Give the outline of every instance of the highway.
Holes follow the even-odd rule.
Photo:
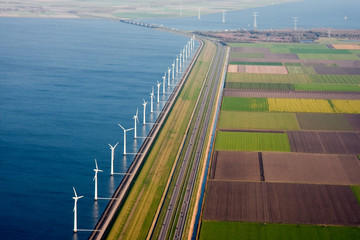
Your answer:
[[[206,134],[208,129],[212,110],[216,96],[217,88],[221,75],[225,60],[226,48],[219,43],[215,43],[217,48],[215,55],[213,59],[205,82],[201,93],[201,97],[196,106],[196,113],[192,120],[193,129],[187,136],[187,140],[183,150],[185,152],[183,160],[178,162],[179,165],[181,163],[179,174],[171,181],[176,181],[174,190],[171,194],[169,205],[163,205],[162,211],[166,211],[165,217],[163,221],[156,224],[162,224],[158,239],[167,239],[171,238],[176,239],[181,239],[184,229],[196,178],[201,157],[203,153],[203,148],[205,141]]]
[[[201,51],[203,47],[203,42],[199,40],[200,46],[195,55],[188,66],[182,78],[174,89],[163,109],[149,133],[148,137],[144,141],[142,145],[125,175],[112,197],[95,227],[89,238],[89,239],[93,240],[98,239],[104,239],[109,231],[117,215],[119,208],[125,199],[130,189],[135,178],[138,174],[147,156],[148,152],[151,147],[168,116],[169,112],[173,106],[191,70]]]

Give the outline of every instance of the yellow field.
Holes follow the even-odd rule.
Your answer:
[[[328,101],[323,99],[297,99],[277,98],[268,98],[269,110],[271,112],[303,112],[326,113],[334,113],[334,112]]]
[[[345,113],[356,114],[360,114],[360,100],[332,100],[332,102],[334,106],[335,111],[339,113]]]

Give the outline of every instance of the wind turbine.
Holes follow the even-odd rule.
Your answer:
[[[174,80],[175,68],[175,59],[172,64],[172,80]]]
[[[188,45],[186,43],[185,50],[185,57],[188,58]]]
[[[134,122],[134,139],[138,138],[137,137],[137,122],[139,122],[138,117],[138,109],[137,107],[136,115],[133,116]]]
[[[119,142],[118,142],[113,146],[109,144],[108,145],[110,146],[111,152],[111,175],[112,177],[114,173],[113,171],[113,167],[114,155],[114,151],[117,146]]]
[[[170,77],[171,73],[170,75],[171,71],[171,68],[168,67],[168,87],[170,87]]]
[[[123,128],[118,122],[119,127],[121,127],[123,129],[124,133],[124,155],[126,155],[126,132],[135,129],[133,128],[127,129]]]
[[[166,71],[163,77],[162,76],[163,80],[163,94],[165,94],[165,83],[166,75]]]
[[[73,197],[74,201],[74,210],[73,208],[74,214],[74,226],[73,230],[75,234],[76,233],[78,229],[77,228],[77,203],[78,199],[85,197],[83,196],[78,196],[74,187],[73,188],[73,192],[74,190],[75,197]]]
[[[98,167],[96,159],[95,158],[95,162],[96,168],[94,170],[95,174],[93,180],[95,183],[95,189],[94,200],[96,201],[98,199],[97,196],[97,176],[98,172],[103,172],[103,170],[98,169]]]
[[[143,99],[144,112],[143,115],[143,125],[147,124],[146,123],[146,120],[145,122],[146,118],[146,106],[148,102],[147,102]]]
[[[152,88],[152,92],[150,93],[151,103],[151,113],[153,113],[153,104],[154,92],[154,88]]]
[[[253,13],[254,19],[254,23],[253,24],[255,32],[256,30],[257,32],[257,17],[258,15],[257,14],[259,13],[255,12]]]
[[[179,61],[180,59],[179,63],[180,61],[180,69],[182,66],[182,55],[181,50],[179,55],[180,57]]]
[[[177,54],[176,59],[176,73],[180,72],[179,71],[179,66],[178,61],[179,63],[179,58]]]
[[[157,83],[157,103],[159,103],[159,98],[160,86],[161,84],[158,80]]]
[[[201,10],[202,9],[198,8],[198,20],[202,19],[201,18]]]
[[[184,53],[182,55],[183,59],[183,63],[186,63],[185,62],[185,47],[184,47],[182,52]],[[184,64],[184,65],[185,65],[186,64]]]
[[[222,23],[225,23],[225,10],[223,10],[222,15]]]

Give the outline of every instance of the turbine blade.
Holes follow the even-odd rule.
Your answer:
[[[118,123],[118,124],[125,132],[125,128],[123,127]]]
[[[75,196],[76,198],[77,196],[77,194],[75,188],[73,187],[74,192]]]
[[[96,158],[95,160],[96,170],[98,170],[98,166]]]
[[[138,109],[137,107],[136,116],[137,118],[138,115]]]
[[[110,147],[111,148],[113,148],[112,145],[108,144]]]
[[[114,147],[115,149],[116,147],[119,143],[120,142],[118,142],[117,142]]]

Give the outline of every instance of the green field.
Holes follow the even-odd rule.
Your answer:
[[[230,43],[229,45],[232,47],[254,47],[265,48],[269,48],[271,53],[292,53],[291,49],[323,49],[328,50],[328,46],[321,44],[288,44],[280,43],[282,44],[276,43]]]
[[[224,111],[268,111],[269,109],[268,105],[267,100],[266,98],[248,98],[228,97],[224,97],[222,103],[222,107],[220,108]]]
[[[215,149],[218,150],[243,151],[278,151],[289,152],[291,151],[287,135],[286,133],[275,133],[253,132],[230,132],[218,131],[215,142]]]
[[[265,74],[245,73],[227,73],[226,80],[226,82],[243,82],[264,83],[288,83],[292,84],[301,83],[314,83],[312,79],[310,79],[309,75],[303,74]]]
[[[296,115],[292,113],[279,113],[257,112],[246,112],[224,111],[220,111],[219,124],[218,128],[223,129],[254,129],[285,130],[300,130],[297,122]]]
[[[356,227],[318,226],[304,225],[257,223],[235,222],[207,221],[202,221],[200,233],[200,240],[236,239],[247,240],[356,240],[360,239],[360,228]]]
[[[354,185],[352,186],[351,187],[351,188],[360,206],[360,186],[358,185]]]
[[[302,60],[360,60],[360,59],[358,56],[351,54],[319,54],[313,53],[315,54],[305,53],[300,53],[296,55]]]
[[[313,83],[324,83],[329,84],[327,83],[334,84],[360,84],[360,75],[333,75],[325,74],[319,75],[321,74],[317,75],[309,75],[310,78]]]
[[[253,65],[270,66],[282,66],[284,65],[280,62],[250,62],[234,61],[230,61],[230,63],[228,64],[235,65]]]
[[[289,73],[290,74],[316,74],[315,69],[314,71],[313,67],[307,66],[286,66]]]
[[[225,84],[225,88],[236,89],[254,89],[273,90],[295,90],[295,88],[294,84],[282,83],[261,83],[241,82],[228,82]]]
[[[296,116],[301,129],[306,130],[315,130],[348,131],[353,131],[353,129],[350,124],[347,120],[344,115],[340,114],[331,114],[309,113],[296,113]]]
[[[360,92],[360,87],[359,85],[351,84],[295,84],[295,90],[298,91],[335,91],[354,92]]]
[[[312,49],[306,48],[290,48],[290,52],[292,53],[301,54],[350,54],[352,53],[348,50],[344,49],[320,49],[316,48]]]
[[[243,52],[231,52],[230,55],[230,59],[239,58],[260,58],[258,59],[264,58],[264,54],[263,53],[259,53]]]

